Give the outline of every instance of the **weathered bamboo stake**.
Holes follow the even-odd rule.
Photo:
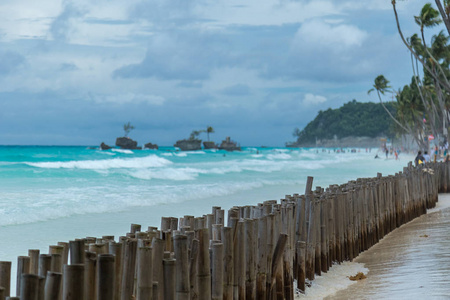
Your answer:
[[[5,289],[4,287],[0,287],[0,300],[4,300],[6,298],[5,293]]]
[[[69,241],[70,264],[84,264],[85,258],[85,253],[84,255],[85,248],[85,244],[84,240],[80,239],[78,239],[73,241]]]
[[[114,287],[115,277],[115,256],[111,254],[99,254],[97,258],[98,260],[97,264],[96,289],[96,300],[113,300],[115,291]]]
[[[34,274],[38,275],[39,269],[39,258],[40,250],[38,249],[29,249],[28,251],[28,255],[30,258],[30,274]],[[0,298],[2,300],[4,299],[2,299]]]
[[[320,203],[320,221],[321,223],[320,230],[321,240],[320,238],[321,244],[320,250],[321,252],[320,256],[321,258],[321,271],[323,272],[327,272],[328,270],[328,257],[327,236],[327,221],[328,217],[326,211],[327,204],[326,199],[324,196]]]
[[[2,287],[5,289],[4,292],[5,297],[9,297],[10,295],[11,274],[11,267],[12,263],[9,261],[0,261],[0,287]]]
[[[267,215],[258,219],[258,223],[257,258],[256,265],[257,269],[256,270],[257,274],[256,279],[256,299],[266,299],[267,266]]]
[[[133,294],[134,288],[134,279],[136,262],[137,244],[137,239],[130,239],[125,242],[125,252],[123,256],[124,261],[123,268],[122,277],[121,300],[130,300]]]
[[[51,271],[51,261],[52,263],[51,255],[47,254],[40,254],[39,257],[39,266],[38,275],[42,277],[46,277],[47,272],[50,271]]]
[[[113,241],[112,240],[109,244],[109,254],[113,254],[115,258],[114,263],[114,285],[113,283],[114,291],[114,300],[120,300],[121,293],[122,265],[122,243],[117,243]]]
[[[51,254],[50,267],[50,271],[55,272],[62,273],[63,262],[62,255],[58,253],[53,253]]]
[[[178,235],[173,237],[173,240],[175,252],[176,278],[175,283],[176,287],[176,298],[180,300],[186,300],[190,299],[189,288],[189,258],[188,251],[187,236],[183,235]]]
[[[273,299],[274,292],[274,287],[276,283],[276,273],[277,275],[279,269],[282,265],[282,260],[283,254],[287,241],[287,235],[285,234],[280,234],[273,255],[272,263],[271,268],[272,270],[271,283],[270,287],[268,291],[269,295],[269,299]]]
[[[221,224],[213,224],[212,227],[212,238],[210,239],[214,240],[221,241],[221,232],[223,225]]]
[[[199,299],[209,300],[211,297],[211,281],[210,268],[209,245],[209,232],[207,228],[203,228],[198,230],[199,245],[198,264],[198,281]]]
[[[176,271],[175,260],[173,259],[164,259],[163,262],[163,275],[164,281],[163,279],[164,298],[161,299],[168,300],[172,300],[176,299],[176,291],[175,287],[176,277]]]
[[[153,270],[153,280],[157,282],[159,287],[158,290],[159,298],[160,300],[165,299],[164,296],[165,287],[163,268],[164,245],[164,241],[158,238],[153,238],[152,244],[152,248],[153,264],[152,262]]]
[[[44,291],[45,295],[44,299],[47,300],[56,300],[61,299],[60,294],[62,297],[62,273],[56,272],[50,272],[50,270],[47,274],[45,284]]]
[[[95,300],[96,294],[96,281],[97,257],[96,253],[88,251],[85,251],[85,298]]]
[[[199,240],[194,238],[191,242],[189,258],[189,269],[190,291],[190,298],[193,299],[198,299],[199,292],[198,287],[198,264],[199,244]]]
[[[30,257],[28,256],[19,256],[18,258],[17,267],[17,271],[16,290],[16,294],[17,296],[21,296],[20,291],[21,293],[22,274],[29,274],[30,268]]]
[[[267,220],[267,225],[266,254],[267,262],[266,289],[266,295],[268,295],[268,292],[270,288],[271,282],[272,272],[271,268],[273,255],[273,251],[275,247],[273,242],[275,234],[274,235],[275,228],[274,230],[275,224],[275,217],[273,213],[270,213],[270,214],[266,216]],[[244,259],[246,259],[245,256]]]
[[[238,223],[239,219],[235,217],[230,217],[228,220],[228,224],[231,229],[232,233],[233,253],[234,257],[233,262],[233,299],[238,299],[239,291],[238,287],[239,285],[238,277],[239,273],[238,274],[239,262],[239,250],[238,227]],[[234,207],[234,214],[238,216],[238,209]]]
[[[39,276],[34,274],[24,273],[22,273],[18,282],[20,282],[20,291],[17,293],[21,300],[38,300],[39,290]]]
[[[170,228],[172,231],[177,230],[178,230],[178,222],[179,222],[178,218],[174,217],[171,217],[170,220]],[[191,224],[190,226],[192,226]]]
[[[208,230],[210,237],[212,234],[212,225],[215,224],[215,215],[213,214],[207,214],[206,217],[206,222],[205,226]]]
[[[150,299],[155,300],[159,300],[159,286],[158,282],[154,281],[153,280],[152,293],[152,298]]]
[[[76,264],[72,265],[65,265],[63,272],[63,300],[85,300],[84,282],[85,282],[84,278],[85,270],[84,272],[85,267],[84,264]]]
[[[233,233],[231,227],[222,227],[222,232],[221,232],[223,247],[223,271],[224,275],[223,282],[223,300],[229,300],[233,299],[233,285],[234,267],[233,262],[234,258],[233,243]]]
[[[246,273],[246,299],[256,299],[256,285],[255,262],[255,251],[254,226],[254,220],[250,219],[245,219],[244,223],[245,237],[245,241],[244,245],[245,249]]]
[[[152,248],[148,247],[139,247],[138,250],[137,275],[137,300],[151,299],[153,292],[152,290],[153,286],[153,275],[152,258],[153,260],[152,253]]]
[[[212,281],[211,286],[211,299],[216,300],[223,300],[223,291],[224,293],[223,284],[224,280],[223,275],[223,248],[224,248],[222,243],[216,243],[211,246],[212,248],[212,272],[211,277]]]
[[[40,300],[45,300],[45,289],[46,277],[42,277],[38,276],[38,284],[37,299]]]
[[[303,292],[305,292],[305,286],[306,272],[305,268],[306,242],[302,241],[297,241],[296,245],[297,251],[296,249],[297,257],[297,288]]]
[[[131,224],[130,233],[134,233],[142,231],[141,230],[141,225],[139,224]]]

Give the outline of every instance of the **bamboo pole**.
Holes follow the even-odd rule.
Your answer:
[[[24,273],[22,273],[19,281],[20,283],[20,291],[16,294],[21,297],[19,298],[22,300],[38,300],[39,292],[39,276],[34,274]]]
[[[123,256],[124,261],[123,268],[122,277],[121,300],[130,300],[133,294],[134,288],[134,280],[136,261],[137,243],[137,239],[130,239],[125,242],[125,252]]]
[[[50,271],[47,273],[44,290],[45,294],[44,300],[56,300],[61,299],[60,296],[62,296],[62,273],[54,272],[50,272]]]
[[[190,294],[191,299],[198,299],[199,295],[198,282],[198,266],[199,244],[199,240],[194,238],[191,242],[190,250],[189,267],[190,292]]]
[[[211,300],[211,281],[210,268],[209,245],[209,231],[206,227],[198,230],[199,245],[198,264],[198,278],[199,300]]]
[[[221,232],[223,247],[223,271],[224,275],[223,286],[224,284],[223,291],[223,300],[233,300],[233,287],[234,267],[233,260],[234,260],[233,237],[232,227],[222,227],[222,232]]]
[[[111,254],[99,254],[97,258],[98,260],[97,265],[96,288],[96,300],[113,300],[115,291],[114,287],[115,277],[115,256]]]
[[[258,240],[256,270],[257,274],[256,279],[256,299],[266,299],[267,266],[267,216],[265,216],[258,219]]]
[[[164,281],[163,279],[164,298],[161,299],[168,300],[172,300],[176,299],[176,291],[175,287],[176,275],[176,271],[175,260],[173,259],[164,259],[163,262],[163,273]]]
[[[30,258],[30,274],[34,274],[38,275],[39,269],[39,258],[40,250],[38,249],[29,249],[28,251],[28,255]]]
[[[5,297],[9,297],[10,295],[11,274],[11,267],[12,263],[9,261],[0,261],[0,287],[4,287],[4,293]]]
[[[246,294],[246,299],[256,299],[256,285],[255,262],[255,254],[256,246],[255,248],[254,228],[254,224],[255,224],[253,219],[245,219],[244,224],[245,237],[244,242],[245,253],[246,269],[246,282],[245,286]]]
[[[142,300],[151,299],[153,294],[153,269],[152,265],[153,261],[152,252],[152,247],[140,247],[138,250],[137,276],[137,300]]]
[[[96,294],[96,285],[97,261],[97,257],[96,253],[88,251],[85,251],[85,276],[84,274],[85,280],[85,298],[95,300]]]
[[[223,248],[224,248],[222,243],[216,243],[211,246],[212,248],[212,272],[211,279],[212,277],[211,295],[211,299],[216,300],[222,300],[224,291],[223,286]]]
[[[84,264],[74,264],[72,265],[65,265],[63,271],[63,300],[89,300],[85,298],[85,289],[84,291],[85,281],[84,277],[85,273],[85,268]]]
[[[85,248],[85,244],[84,240],[79,239],[77,240],[69,241],[70,264],[84,264],[85,258],[85,253],[84,255]]]
[[[152,244],[152,248],[153,264],[152,262],[153,270],[153,280],[157,282],[158,282],[158,287],[159,299],[165,299],[164,294],[165,289],[164,284],[165,286],[163,268],[164,245],[164,241],[158,238],[153,238]]]
[[[51,255],[47,254],[40,254],[39,257],[39,268],[38,275],[42,277],[46,277],[47,272],[50,271],[51,271]]]
[[[112,240],[109,244],[109,253],[113,255],[114,255],[115,259],[114,264],[115,264],[114,269],[114,300],[120,300],[121,293],[122,267],[122,243],[117,243],[113,241]]]
[[[190,299],[189,288],[189,269],[187,236],[183,235],[178,235],[173,238],[175,252],[176,278],[176,298],[179,300],[186,300]]]
[[[279,269],[282,265],[282,260],[283,254],[287,241],[287,235],[285,234],[280,234],[278,240],[273,256],[272,263],[271,267],[272,271],[271,283],[269,291],[270,298],[268,299],[272,299],[274,294],[274,287],[276,283],[276,273],[277,275]]]
[[[17,271],[16,290],[16,294],[17,296],[21,296],[21,292],[22,276],[24,274],[29,274],[30,268],[30,257],[28,256],[19,256],[18,258],[17,267]],[[27,281],[29,277],[25,277],[27,278]],[[30,280],[35,280],[33,279],[29,279]],[[30,277],[30,278],[34,278],[32,277]]]

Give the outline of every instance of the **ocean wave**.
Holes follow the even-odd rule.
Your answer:
[[[114,148],[110,149],[114,152],[116,152],[126,154],[133,154],[133,151],[126,149],[117,149]]]
[[[172,164],[172,162],[164,158],[153,155],[144,157],[128,158],[120,158],[97,160],[84,160],[61,162],[63,161],[53,162],[26,162],[27,165],[39,168],[54,169],[78,169],[97,170],[118,169],[122,168],[127,169],[132,168],[137,169],[142,168],[161,167],[166,166]]]
[[[278,153],[274,154],[268,154],[267,157],[268,159],[273,160],[279,159],[280,160],[284,160],[291,159],[292,157],[291,155],[284,153]]]

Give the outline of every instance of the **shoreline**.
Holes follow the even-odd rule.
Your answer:
[[[306,289],[306,294],[296,294],[295,299],[384,299],[391,298],[414,299],[430,297],[444,297],[450,295],[450,280],[446,274],[430,274],[431,278],[437,276],[440,280],[434,282],[430,279],[424,280],[428,278],[427,274],[434,273],[434,270],[426,270],[431,266],[436,266],[445,262],[436,257],[430,257],[430,253],[447,253],[449,244],[432,243],[446,238],[445,224],[437,223],[450,217],[450,194],[441,193],[435,208],[429,209],[427,213],[397,228],[369,249],[363,252],[351,262],[346,262],[340,265],[335,264],[329,272],[317,277],[313,282],[311,287]],[[348,276],[353,276],[358,272],[362,272],[368,277],[360,281],[349,281]],[[415,262],[428,261],[429,266],[419,265]],[[430,250],[433,245],[437,246],[434,251]],[[444,214],[440,218],[438,214]]]

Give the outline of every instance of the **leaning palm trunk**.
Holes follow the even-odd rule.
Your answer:
[[[409,134],[411,134],[411,129],[406,127],[397,120],[391,113],[384,104],[381,98],[379,90],[377,90],[377,95],[378,93],[379,100],[382,106],[388,114],[393,121]],[[405,125],[407,126],[406,123]]]
[[[412,48],[409,44],[404,37],[403,33],[402,33],[398,17],[398,14],[396,8],[396,1],[392,0],[392,3],[396,21],[398,31],[401,38],[404,44],[415,57],[418,60],[434,79],[441,83],[443,88],[448,92],[450,92],[450,85],[447,80],[447,82],[443,82],[428,66]]]

